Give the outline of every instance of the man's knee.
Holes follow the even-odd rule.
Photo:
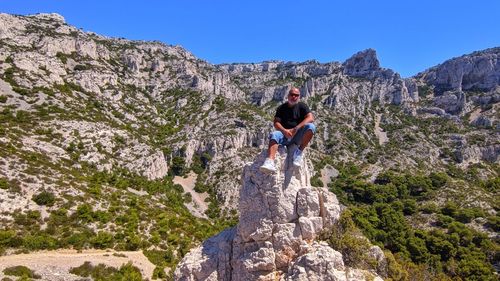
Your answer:
[[[279,144],[284,136],[282,132],[278,131],[272,131],[274,132],[270,133],[269,138],[270,141],[274,140],[275,142]]]
[[[314,135],[316,131],[316,128],[314,124],[312,123],[308,123],[304,126],[305,130],[305,131],[310,130]]]

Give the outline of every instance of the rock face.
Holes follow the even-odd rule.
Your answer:
[[[490,91],[500,84],[500,49],[498,47],[474,53],[446,61],[443,63],[426,71],[420,75],[427,83],[435,86],[435,92],[440,93],[447,91],[462,91],[476,89]]]
[[[261,153],[255,160],[244,167],[239,200],[239,222],[236,227],[228,229],[204,242],[201,246],[192,250],[178,265],[174,275],[176,280],[314,280],[365,280],[365,275],[370,273],[345,267],[340,253],[332,249],[324,242],[314,241],[320,232],[330,227],[340,216],[341,208],[334,194],[325,189],[312,188],[309,183],[311,174],[309,164],[305,163],[300,169],[294,168],[291,162],[293,147],[287,152],[281,148],[276,158],[277,172],[271,175],[264,174],[258,170],[265,159],[265,152]]]
[[[380,70],[380,64],[378,60],[376,55],[376,51],[372,49],[368,49],[357,53],[343,63],[344,70],[344,74],[357,77],[365,77],[369,76],[373,73]]]

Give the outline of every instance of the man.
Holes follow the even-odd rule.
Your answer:
[[[314,117],[307,105],[300,101],[300,93],[299,89],[294,87],[288,92],[287,101],[278,107],[274,119],[274,126],[277,131],[272,132],[269,137],[268,157],[260,168],[261,172],[271,173],[276,171],[274,160],[279,145],[283,145],[287,146],[291,144],[295,144],[299,146],[293,154],[293,165],[297,167],[301,167],[303,160],[303,152],[312,138],[316,130],[313,123]]]

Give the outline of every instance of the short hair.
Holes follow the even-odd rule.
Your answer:
[[[296,91],[297,92],[300,94],[300,90],[296,87],[292,87],[289,91],[288,94],[289,94]]]

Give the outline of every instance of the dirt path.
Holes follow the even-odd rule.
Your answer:
[[[141,271],[143,278],[151,280],[152,274],[155,267],[144,255],[141,251],[128,251],[120,252],[100,250],[85,250],[81,252],[74,250],[63,249],[61,250],[35,252],[27,254],[23,254],[0,256],[0,279],[4,277],[3,270],[8,267],[22,265],[28,267],[37,274],[41,275],[42,279],[36,279],[51,281],[81,280],[82,277],[69,273],[69,270],[74,267],[77,267],[88,261],[94,265],[103,264],[117,268],[131,261],[134,266],[138,267]],[[11,276],[10,279],[16,279]]]
[[[478,108],[471,112],[471,113],[468,120],[469,122],[469,123],[473,121],[479,117],[482,109],[480,108]]]
[[[378,139],[380,146],[389,141],[388,140],[387,133],[382,130],[384,129],[380,128],[380,126],[381,114],[376,114],[374,132]]]
[[[185,192],[189,192],[192,197],[192,202],[185,205],[190,211],[193,215],[202,218],[207,218],[204,212],[208,209],[208,205],[205,201],[206,198],[208,198],[208,194],[205,192],[200,194],[193,190],[197,179],[197,174],[191,171],[186,178],[177,176],[174,177],[173,182],[182,186]]]

